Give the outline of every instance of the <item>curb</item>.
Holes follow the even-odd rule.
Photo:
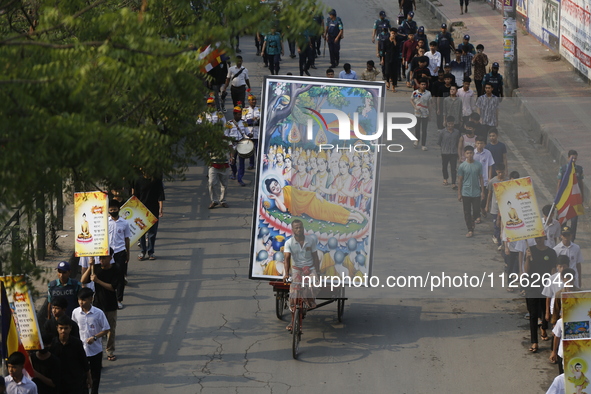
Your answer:
[[[448,30],[455,39],[461,36],[461,28],[457,28],[465,24],[461,21],[453,22],[447,17],[443,11],[441,11],[442,5],[437,5],[437,0],[432,1],[430,0],[425,0],[421,2],[424,6],[430,13],[434,15],[434,18],[438,20],[440,24],[444,23],[448,25]]]

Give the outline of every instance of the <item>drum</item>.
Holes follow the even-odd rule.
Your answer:
[[[241,140],[237,143],[236,148],[237,151],[239,156],[243,158],[247,158],[251,157],[254,153],[255,147],[253,141],[247,138]]]

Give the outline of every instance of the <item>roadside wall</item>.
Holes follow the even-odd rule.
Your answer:
[[[574,67],[587,82],[591,82],[591,0],[513,0],[517,2],[517,18],[523,28],[549,49],[559,54]],[[495,6],[501,14],[503,5],[500,0],[487,0],[491,7]],[[511,0],[504,0],[508,5]]]

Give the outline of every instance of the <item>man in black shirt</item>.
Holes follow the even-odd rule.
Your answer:
[[[546,236],[535,237],[536,245],[527,249],[526,254],[525,269],[526,277],[529,282],[530,286],[526,287],[526,302],[528,311],[530,314],[530,322],[531,346],[529,350],[532,352],[538,352],[538,319],[540,318],[542,322],[541,329],[541,339],[545,341],[549,339],[546,331],[548,327],[548,323],[545,317],[546,299],[542,292],[544,288],[543,283],[550,279],[551,271],[556,265],[557,259],[556,252],[545,244]]]
[[[58,319],[63,316],[67,316],[67,311],[68,301],[63,297],[59,296],[55,297],[51,306],[51,314],[48,319],[43,326],[45,335],[48,337],[48,341],[50,344],[54,337],[58,337],[58,333],[57,324]],[[74,337],[79,338],[79,328],[77,324],[72,321],[73,324],[70,335]]]
[[[163,216],[163,204],[165,197],[163,183],[161,178],[151,176],[142,171],[143,175],[134,182],[132,189],[132,194],[138,198],[150,211],[155,217],[160,218]],[[158,229],[159,221],[151,227],[145,235],[140,238],[140,242],[141,252],[138,257],[140,261],[145,259],[147,252],[149,260],[155,260],[154,249],[156,237]]]
[[[70,335],[72,324],[72,320],[66,316],[62,316],[57,320],[59,336],[53,339],[50,349],[50,352],[56,356],[60,361],[62,366],[62,393],[67,394],[79,394],[88,393],[88,389],[92,386],[92,379],[88,362],[81,340]]]
[[[95,283],[95,292],[93,301],[93,305],[104,312],[110,327],[107,337],[107,343],[106,350],[109,361],[116,361],[116,356],[114,355],[115,347],[115,342],[116,326],[118,305],[116,289],[121,279],[118,268],[115,264],[110,264],[111,259],[111,255],[99,256],[100,265],[92,267],[85,272],[81,279],[84,284],[88,283],[91,281]]]
[[[49,348],[51,345],[52,339],[46,336],[43,336],[44,349],[39,350],[35,352],[30,352],[30,358],[34,372],[33,381],[37,386],[38,394],[56,394],[61,392],[61,379],[62,373],[60,360],[50,352]]]

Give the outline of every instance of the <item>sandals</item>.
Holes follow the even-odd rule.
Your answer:
[[[539,349],[538,350],[538,346],[537,344],[533,344],[529,349],[529,351],[533,353],[537,353]]]
[[[473,237],[473,231],[468,231],[468,233],[466,235],[467,238]]]
[[[107,357],[108,361],[116,361],[117,359],[118,358],[114,355],[111,355]]]
[[[481,223],[481,219],[479,218],[475,220],[474,223],[476,224],[480,224]]]
[[[459,187],[455,184],[452,184],[452,188],[453,190],[457,190],[458,188]]]
[[[292,331],[292,324],[288,324],[290,325],[286,326],[286,330],[290,332]]]
[[[550,339],[550,337],[549,337],[547,332],[544,334],[541,330],[540,336],[543,341],[549,341]]]
[[[444,186],[448,186],[449,184],[447,180],[443,180],[443,184]]]

